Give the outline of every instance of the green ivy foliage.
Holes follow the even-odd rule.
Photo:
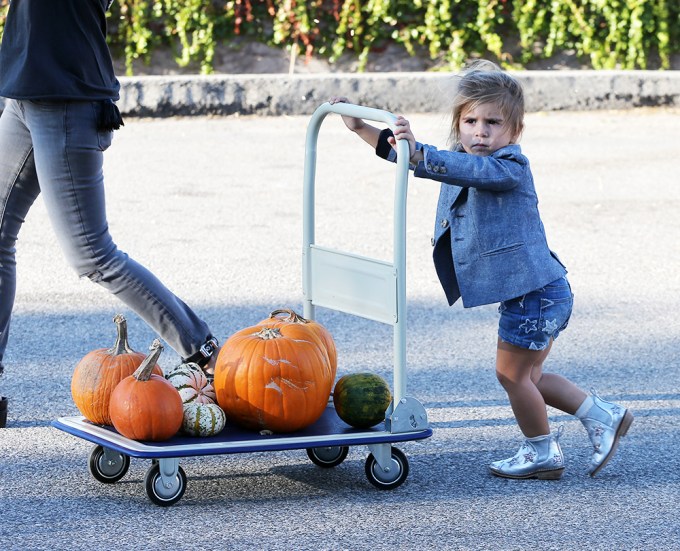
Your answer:
[[[316,54],[328,57],[332,62],[345,53],[355,54],[363,71],[370,51],[379,51],[390,44],[402,45],[408,52],[426,54],[440,66],[456,69],[473,57],[493,58],[506,67],[521,68],[534,61],[550,58],[566,51],[574,52],[583,63],[598,69],[666,69],[670,67],[672,54],[680,53],[680,2],[669,0],[310,0],[117,0],[112,6],[109,21],[109,39],[112,50],[126,60],[127,73],[132,74],[134,60],[148,60],[152,51],[160,47],[174,47],[176,62],[181,68],[195,62],[203,74],[212,72],[216,44],[242,36],[271,45],[293,49],[309,56]],[[9,0],[0,0],[0,34],[3,27]]]

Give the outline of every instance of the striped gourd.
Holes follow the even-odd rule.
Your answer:
[[[192,436],[206,437],[216,435],[224,429],[226,421],[226,417],[224,412],[216,403],[202,403],[192,402],[184,406],[184,412],[182,429],[186,433]]]
[[[186,363],[180,365],[166,375],[167,379],[178,391],[184,405],[194,402],[201,403],[216,403],[216,394],[213,386],[206,376],[201,367],[194,363]]]

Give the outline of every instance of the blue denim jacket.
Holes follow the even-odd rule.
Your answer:
[[[424,160],[412,167],[416,177],[427,178],[442,182],[435,224],[433,257],[437,273],[450,305],[461,297],[465,308],[508,300],[525,294],[542,287],[566,274],[566,268],[548,246],[544,228],[538,210],[538,201],[528,159],[522,155],[520,146],[513,144],[500,149],[486,157],[471,155],[461,151],[439,150],[432,146],[418,143],[417,148],[423,150]],[[396,154],[391,147],[387,159],[396,161]]]

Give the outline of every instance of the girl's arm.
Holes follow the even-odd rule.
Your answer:
[[[499,191],[512,189],[525,179],[528,168],[528,162],[521,154],[517,146],[504,148],[496,154],[486,157],[480,157],[460,152],[445,150],[441,151],[432,146],[417,143],[409,122],[402,116],[397,117],[394,132],[384,129],[385,135],[381,136],[383,131],[368,124],[361,118],[342,116],[343,121],[349,129],[357,134],[376,151],[378,155],[388,160],[396,161],[395,149],[397,140],[407,140],[409,144],[410,164],[416,176],[454,185]],[[343,102],[350,103],[346,97],[334,97],[329,100],[331,104]]]
[[[514,188],[531,178],[528,160],[521,153],[519,146],[511,144],[487,156],[479,156],[457,151],[441,150],[429,145],[423,145],[421,153],[423,157],[423,162],[418,163],[414,171],[414,176],[431,179],[442,183],[493,191],[506,191]]]
[[[416,147],[416,140],[410,128],[409,122],[402,116],[398,116],[395,125],[395,130],[392,136],[387,137],[388,142],[396,151],[396,140],[405,139],[409,142],[410,163],[416,164],[423,159],[422,154]],[[362,119],[343,115],[342,118],[347,127],[358,135],[375,150],[379,141],[381,130],[367,123]],[[332,97],[328,102],[332,104],[339,103],[350,103],[347,97]]]
[[[355,133],[374,149],[377,145],[380,132],[381,130],[365,122],[363,119],[342,115],[342,119],[348,129]],[[351,103],[347,97],[332,97],[329,101],[330,104],[341,103]]]

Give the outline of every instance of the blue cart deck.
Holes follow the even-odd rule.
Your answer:
[[[228,424],[222,432],[212,437],[202,437],[176,436],[164,442],[140,442],[122,436],[112,427],[93,424],[81,416],[62,417],[51,423],[54,427],[81,438],[135,458],[157,458],[182,457],[268,451],[276,451],[331,446],[347,446],[392,443],[429,438],[433,431],[429,428],[411,432],[393,433],[385,430],[384,422],[371,429],[355,429],[344,423],[337,415],[333,407],[329,406],[318,421],[302,430],[287,434],[263,435],[256,431],[250,431]]]

